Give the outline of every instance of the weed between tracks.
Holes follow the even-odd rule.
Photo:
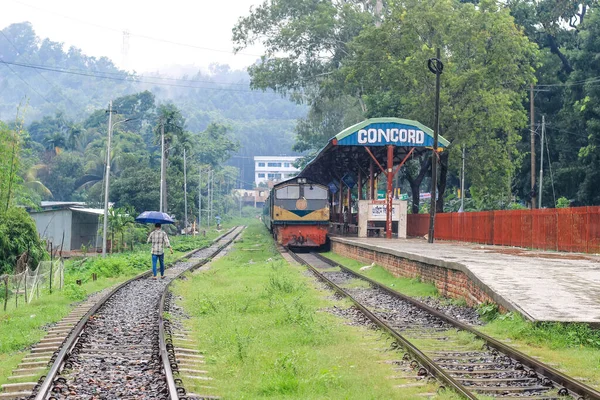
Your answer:
[[[190,379],[184,379],[187,391],[199,394],[217,394],[225,398],[245,399],[268,398],[301,399],[424,399],[414,394],[435,390],[435,386],[420,388],[393,388],[403,382],[389,378],[396,374],[384,360],[400,359],[403,354],[385,353],[375,349],[388,348],[390,342],[387,337],[363,327],[345,325],[343,320],[321,310],[339,303],[331,299],[331,292],[322,292],[314,288],[312,281],[303,274],[304,267],[291,267],[277,252],[264,227],[255,223],[250,225],[245,232],[243,238],[228,255],[212,263],[210,270],[193,274],[190,279],[176,282],[174,292],[183,298],[182,303],[186,312],[191,318],[185,322],[193,333],[191,338],[199,344],[197,348],[205,354],[206,368],[214,380],[200,384]],[[451,398],[450,394],[437,398]]]
[[[395,277],[381,266],[377,265],[365,271],[360,271],[360,268],[367,265],[363,262],[344,257],[332,252],[323,253],[324,256],[342,264],[356,272],[358,272],[376,281],[384,284],[408,296],[417,297],[435,297],[439,296],[437,289],[433,284],[422,282],[418,279],[399,278]]]

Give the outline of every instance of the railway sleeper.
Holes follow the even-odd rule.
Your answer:
[[[476,392],[481,393],[511,393],[532,392],[536,392],[547,391],[551,389],[545,386],[539,385],[534,385],[530,386],[466,386],[470,389]]]

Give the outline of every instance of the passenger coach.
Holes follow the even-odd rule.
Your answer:
[[[329,192],[327,186],[321,185],[304,178],[294,178],[277,184],[272,188],[263,208],[263,221],[279,244],[290,247],[318,247],[326,244],[329,219]]]

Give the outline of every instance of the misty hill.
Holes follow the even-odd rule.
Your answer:
[[[221,122],[230,126],[234,136],[241,142],[240,156],[247,157],[271,154],[292,154],[294,120],[306,115],[306,108],[295,104],[272,92],[251,91],[249,87],[249,77],[245,71],[231,70],[227,65],[213,65],[208,72],[198,72],[176,78],[156,74],[142,75],[129,73],[118,69],[111,60],[105,57],[98,58],[85,55],[81,50],[73,47],[65,49],[62,43],[38,37],[30,23],[25,22],[11,25],[0,32],[0,120],[13,121],[20,103],[27,124],[47,116],[64,115],[67,119],[82,122],[95,110],[105,108],[110,100],[148,90],[154,94],[158,103],[172,101],[180,108],[187,122],[186,129],[196,132],[203,130],[212,122]],[[246,170],[244,180],[252,181],[251,158],[238,158],[232,163]]]

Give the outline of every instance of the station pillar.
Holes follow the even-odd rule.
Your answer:
[[[392,213],[393,181],[393,175],[394,177],[393,169],[394,147],[393,145],[387,145],[387,165],[386,174],[387,178],[386,203],[386,238],[391,240],[392,236]]]
[[[362,187],[363,189],[362,180],[362,172],[360,168],[359,167],[358,174],[358,187],[357,200],[362,200]]]
[[[369,169],[369,200],[374,200],[374,185],[374,164],[373,160],[370,160]]]
[[[342,181],[340,179],[339,189],[339,193],[338,216],[338,221],[339,223],[343,223],[343,193],[344,193]]]

